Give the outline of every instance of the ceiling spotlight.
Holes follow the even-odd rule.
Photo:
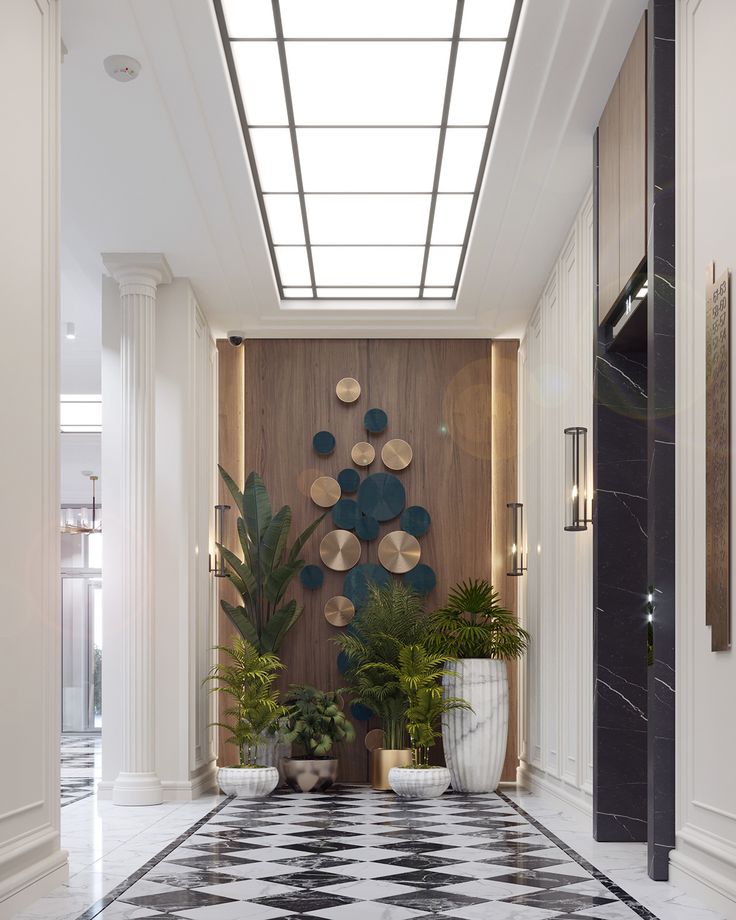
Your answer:
[[[119,82],[129,82],[135,79],[139,74],[141,67],[140,62],[134,58],[126,55],[112,55],[105,58],[103,63],[106,73],[113,79]]]
[[[65,338],[70,341],[75,340],[76,336],[76,332],[75,323],[71,322],[67,322],[65,325]]]

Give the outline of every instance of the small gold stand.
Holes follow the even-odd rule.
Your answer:
[[[371,785],[373,789],[384,791],[392,790],[388,780],[389,770],[393,767],[411,766],[411,749],[403,749],[395,750],[379,748],[371,752]]]

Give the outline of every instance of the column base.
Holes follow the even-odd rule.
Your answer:
[[[121,772],[113,784],[112,795],[113,804],[127,806],[143,806],[158,805],[163,803],[163,788],[161,782],[155,773],[129,773]]]

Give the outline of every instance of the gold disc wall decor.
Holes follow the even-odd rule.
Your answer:
[[[384,730],[379,728],[373,729],[367,732],[364,741],[366,749],[371,752],[383,747],[384,743]]]
[[[338,627],[342,627],[348,624],[353,618],[355,614],[355,608],[351,600],[344,596],[339,595],[331,598],[326,602],[324,609],[324,616],[331,625]]]
[[[310,495],[313,502],[320,507],[326,508],[333,507],[341,496],[341,489],[338,483],[333,477],[323,476],[316,479],[312,484],[310,491]]]
[[[354,534],[345,530],[334,530],[325,535],[320,544],[320,556],[323,563],[328,567],[336,571],[346,571],[356,565],[361,555],[361,547],[360,542]]]
[[[359,399],[361,392],[361,387],[359,382],[355,379],[351,377],[346,377],[337,382],[336,389],[337,396],[343,403],[353,403]]]
[[[372,444],[365,442],[358,442],[353,447],[351,451],[351,456],[354,463],[360,466],[367,466],[371,464],[375,458],[375,449]]]
[[[419,562],[421,555],[420,545],[417,539],[405,531],[392,531],[384,537],[379,544],[378,553],[379,559],[384,568],[395,574],[402,574],[412,570]]]
[[[388,441],[383,447],[381,453],[381,457],[385,466],[393,470],[402,470],[409,466],[412,460],[413,452],[409,443],[402,439],[396,438]]]

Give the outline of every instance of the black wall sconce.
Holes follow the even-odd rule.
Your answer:
[[[565,495],[564,530],[569,531],[585,531],[592,520],[588,515],[587,452],[587,427],[570,427],[565,429]]]
[[[511,502],[507,504],[508,514],[508,527],[507,532],[509,539],[507,555],[507,576],[521,576],[527,571],[525,547],[525,539],[523,515],[523,504],[518,502]]]
[[[215,542],[216,548],[213,566],[212,555],[209,556],[209,571],[216,577],[227,577],[228,573],[225,567],[225,562],[221,548],[224,542],[224,521],[225,513],[230,510],[230,506],[226,504],[219,504],[214,506],[215,512]]]

